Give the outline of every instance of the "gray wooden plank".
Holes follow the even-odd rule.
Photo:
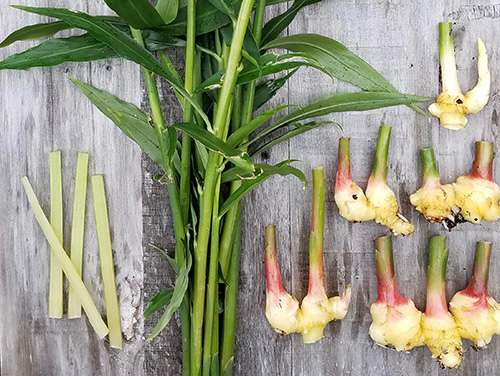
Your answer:
[[[94,64],[80,64],[41,70],[1,72],[3,133],[1,144],[3,151],[1,161],[5,176],[0,181],[1,189],[9,199],[1,202],[3,212],[8,215],[2,217],[2,245],[15,252],[2,252],[0,256],[3,270],[1,286],[2,312],[0,331],[1,375],[46,375],[69,374],[92,375],[139,375],[143,374],[142,359],[142,280],[141,153],[108,120],[103,117],[69,81],[68,77],[75,77],[107,89],[131,101],[138,101],[139,75],[137,69],[128,63],[103,61]],[[48,247],[28,207],[19,179],[26,174],[30,177],[45,209],[48,209],[48,177],[47,152],[53,149],[61,149],[63,154],[63,167],[66,245],[69,241],[74,172],[76,164],[76,150],[90,151],[90,172],[105,174],[117,278],[125,343],[124,351],[110,350],[106,342],[98,340],[85,318],[74,320],[49,320],[47,315]],[[103,311],[99,263],[94,231],[93,215],[89,192],[84,267],[84,280]],[[8,8],[8,2],[1,1],[2,34],[41,18]],[[80,1],[59,3],[47,2],[49,6],[64,6],[100,14],[107,8],[100,3]],[[17,45],[2,53],[2,57],[24,46]]]

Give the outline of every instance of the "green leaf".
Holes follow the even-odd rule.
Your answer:
[[[168,289],[162,289],[151,298],[144,312],[144,320],[148,320],[154,313],[170,303],[173,293],[173,289],[172,288]]]
[[[284,85],[288,80],[298,69],[297,67],[289,72],[284,76],[278,78],[265,80],[257,84],[255,92],[254,106],[253,108],[254,112],[258,110],[261,106],[268,102]]]
[[[268,150],[274,146],[292,138],[296,136],[317,128],[327,125],[336,125],[340,127],[340,124],[335,122],[323,121],[312,121],[304,124],[299,122],[291,124],[287,126],[285,131],[278,134],[273,137],[271,134],[271,138],[266,138],[265,142],[260,145],[256,145],[252,142],[249,147],[249,151],[250,155],[254,155]]]
[[[159,26],[165,23],[162,18],[155,8],[150,3],[148,0],[105,0],[106,4],[131,26],[137,29],[140,29]]]
[[[291,123],[337,112],[360,111],[365,111],[380,108],[401,105],[407,105],[428,100],[430,98],[402,94],[398,93],[378,92],[358,92],[354,93],[341,93],[328,96],[302,107],[279,119],[277,122],[261,131],[258,135],[253,138],[251,142],[256,142],[261,140],[270,133],[282,127]],[[241,131],[239,136],[244,139],[254,130],[246,129],[245,131]]]
[[[153,129],[150,125],[148,116],[133,104],[126,102],[111,94],[103,90],[98,89],[90,85],[72,78],[72,81],[87,98],[105,115],[109,118],[133,141],[139,145],[143,152],[147,154],[156,163],[161,164],[162,160],[156,135]]]
[[[168,24],[175,20],[178,12],[179,4],[179,0],[158,0],[158,1],[155,7],[157,11],[163,20],[165,24]]]
[[[203,128],[193,124],[182,123],[184,124],[176,124],[172,127],[182,131],[211,150],[217,152],[230,161],[235,165],[240,167],[246,171],[251,173],[256,169],[246,153],[233,147],[227,143],[218,138],[212,133]]]
[[[300,54],[303,58],[308,60],[318,68],[331,76],[359,87],[364,90],[371,91],[382,91],[395,92],[394,87],[376,70],[358,56],[349,50],[342,44],[330,38],[316,34],[298,34],[292,36],[282,37],[268,43],[264,48],[274,48],[285,49]]]
[[[299,11],[304,7],[312,4],[320,2],[322,0],[295,0],[291,7],[289,8],[283,13],[273,18],[266,23],[263,29],[262,40],[262,46],[270,42],[274,39],[278,37],[282,31],[284,31],[293,20],[296,16]]]
[[[58,22],[44,23],[35,24],[26,26],[13,32],[6,37],[0,44],[0,48],[6,47],[15,42],[20,41],[32,40],[51,36],[55,34],[60,31],[67,29],[69,26],[63,22],[59,21]]]
[[[169,35],[166,33],[148,29],[144,29],[146,30],[142,30],[142,33],[146,47],[150,51],[156,51],[163,50],[168,48],[177,47],[185,47],[185,41],[179,38]]]
[[[288,107],[288,105],[280,105],[256,116],[248,123],[242,126],[234,132],[231,135],[227,140],[228,144],[233,147],[237,147],[240,143],[244,141],[247,136],[255,130],[259,128],[274,116],[274,115]]]
[[[22,6],[15,6],[15,7],[28,12],[57,18],[62,20],[72,26],[86,30],[91,36],[104,43],[122,57],[137,63],[152,72],[156,73],[164,78],[181,94],[188,100],[193,107],[201,116],[208,126],[211,126],[207,116],[200,107],[186,91],[183,87],[182,83],[159,63],[151,53],[137,43],[128,35],[112,24],[100,19],[81,12],[74,12],[60,8],[38,8]]]
[[[180,267],[175,281],[175,285],[173,291],[171,299],[166,308],[164,312],[158,322],[147,337],[147,341],[150,341],[156,337],[166,326],[169,322],[173,315],[177,310],[180,306],[183,300],[189,284],[189,272],[191,268],[192,261],[191,254],[187,252],[187,260],[186,264]]]
[[[81,62],[85,61],[103,59],[116,56],[115,52],[105,44],[86,34],[79,36],[74,36],[66,38],[58,38],[50,39],[34,47],[17,54],[12,55],[0,62],[0,69],[26,69],[34,67],[54,66],[66,62]]]
[[[268,75],[275,74],[284,71],[296,69],[303,66],[308,66],[312,65],[308,61],[290,60],[281,60],[277,57],[273,55],[271,57],[269,54],[262,57],[258,65],[245,66],[243,70],[239,74],[237,83],[241,85]],[[223,71],[218,71],[199,85],[196,92],[217,89],[222,86],[222,80],[224,73]]]
[[[208,0],[213,6],[228,16],[232,18],[235,18],[238,11],[237,7],[235,6],[236,4],[237,3],[230,0]]]
[[[293,161],[287,160],[281,162],[274,166],[268,165],[260,165],[260,173],[255,178],[247,179],[243,179],[241,186],[228,197],[219,210],[219,216],[221,217],[244,197],[253,189],[274,175],[279,175],[284,176],[292,174],[301,180],[306,186],[307,182],[305,175],[299,170],[289,165]]]

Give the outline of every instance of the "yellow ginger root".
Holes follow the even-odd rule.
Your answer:
[[[276,254],[275,237],[275,231],[274,226],[266,226],[266,290],[267,294],[266,307],[266,316],[273,329],[283,334],[288,334],[296,332],[302,334],[304,343],[315,343],[323,337],[324,328],[330,321],[343,319],[347,313],[351,292],[349,285],[342,296],[328,298],[324,286],[323,250],[324,240],[325,181],[324,171],[322,167],[313,168],[313,199],[312,222],[309,243],[309,283],[308,294],[303,300],[300,308],[297,300],[287,293],[283,287]]]
[[[473,273],[466,288],[456,293],[450,302],[450,309],[456,321],[461,337],[466,339],[472,342],[476,348],[482,348],[489,344],[493,335],[500,334],[500,305],[492,298],[488,296],[487,288],[491,250],[491,243],[481,241],[477,243],[475,256]]]
[[[455,58],[454,43],[451,34],[451,22],[444,22],[439,24],[439,38],[442,91],[437,98],[435,103],[429,105],[429,112],[440,119],[441,126],[450,129],[456,130],[464,128],[467,123],[466,115],[478,113],[488,102],[491,81],[488,66],[488,58],[485,45],[482,40],[478,38],[477,42],[478,52],[478,80],[476,86],[464,95],[461,90],[458,80]]]
[[[462,360],[463,353],[462,344],[458,327],[453,317],[448,310],[446,301],[445,282],[446,267],[448,255],[448,251],[446,247],[446,239],[441,236],[433,236],[430,240],[429,244],[427,278],[427,296],[426,309],[422,319],[422,334],[424,342],[432,354],[433,358],[437,358],[444,367],[451,368],[455,368],[459,366]]]
[[[423,345],[421,329],[421,320],[422,314],[415,306],[413,301],[401,295],[397,283],[393,260],[392,243],[391,237],[386,236],[376,238],[375,245],[375,255],[377,279],[378,291],[378,300],[371,305],[370,309],[372,320],[369,331],[370,336],[377,344],[395,349],[397,351],[408,351],[417,346]]]
[[[388,156],[388,150],[390,141],[391,127],[382,125],[379,130],[375,159],[372,171],[366,190],[366,196],[363,191],[351,178],[349,155],[349,140],[345,138],[339,140],[339,152],[335,191],[335,200],[341,215],[348,220],[353,222],[374,220],[387,227],[396,235],[408,235],[414,232],[414,226],[404,217],[400,214],[396,196],[387,184]]]

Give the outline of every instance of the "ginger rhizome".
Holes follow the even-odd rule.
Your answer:
[[[448,253],[446,246],[446,238],[442,236],[434,236],[429,240],[427,278],[427,289],[426,308],[422,320],[422,332],[424,343],[432,353],[432,357],[438,359],[443,366],[449,368],[455,368],[459,366],[462,360],[463,353],[461,337],[458,327],[453,317],[449,311],[446,299],[445,281]]]
[[[479,141],[475,143],[475,156],[470,174],[458,177],[454,183],[448,184],[441,184],[436,162],[432,149],[428,148],[422,149],[421,155],[423,170],[423,180],[422,187],[416,192],[410,196],[410,201],[416,208],[430,222],[442,223],[448,230],[460,223],[466,221],[477,224],[483,220],[490,221],[497,221],[500,217],[500,188],[493,180],[493,170],[494,148],[493,142]]]
[[[266,252],[265,259],[266,281],[266,317],[275,331],[283,334],[302,333],[304,343],[315,343],[324,336],[324,329],[330,321],[343,319],[347,313],[351,292],[348,286],[343,295],[330,298],[326,295],[324,280],[323,250],[324,244],[325,200],[325,177],[323,167],[315,167],[313,171],[313,195],[312,220],[309,241],[309,276],[308,293],[304,298],[300,307],[297,300],[289,294],[283,287],[281,274],[276,253],[276,236],[274,226],[266,226]]]
[[[340,139],[339,146],[338,166],[335,189],[335,200],[341,215],[349,221],[358,222],[374,220],[390,229],[396,235],[408,235],[414,232],[414,226],[404,217],[400,214],[397,200],[394,193],[387,183],[389,145],[391,134],[391,126],[382,125],[379,130],[375,155],[372,171],[367,186],[365,194],[359,186],[352,181],[350,169],[349,140],[344,138]]]
[[[466,288],[456,293],[450,302],[450,309],[456,321],[461,337],[472,342],[476,348],[482,348],[489,344],[493,335],[500,334],[500,306],[493,298],[488,295],[488,283],[489,269],[492,245],[490,242],[478,241],[476,247],[473,271]]]
[[[457,74],[454,45],[451,22],[443,22],[439,24],[439,42],[441,81],[442,90],[435,102],[428,107],[431,114],[439,118],[441,126],[449,129],[456,130],[464,128],[467,123],[466,115],[478,113],[487,104],[489,97],[491,79],[488,64],[488,58],[485,45],[479,37],[477,41],[478,54],[477,58],[478,76],[478,80],[475,87],[469,91],[464,95],[460,87]]]
[[[370,337],[379,345],[392,348],[398,351],[408,351],[417,346],[423,345],[421,327],[421,320],[422,314],[415,306],[412,300],[400,294],[397,282],[393,259],[392,239],[388,236],[383,236],[375,239],[375,258],[377,281],[377,301],[372,304],[370,308],[372,320],[369,331]]]

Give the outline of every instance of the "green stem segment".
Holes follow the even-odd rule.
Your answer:
[[[71,242],[70,249],[72,262],[80,276],[82,275],[83,256],[85,215],[87,191],[88,169],[88,161],[89,157],[88,153],[78,153],[75,183],[71,230]],[[77,318],[81,317],[81,305],[75,293],[70,286],[68,297],[68,318]]]
[[[312,215],[312,219],[309,243],[309,281],[308,294],[317,295],[321,295],[325,294],[324,281],[323,253],[324,243],[325,200],[325,176],[323,167],[315,167],[312,172],[313,178],[313,192]]]
[[[448,313],[448,309],[446,299],[445,282],[448,254],[448,250],[446,246],[446,238],[442,236],[434,236],[429,240],[428,253],[427,284],[427,290],[426,315],[433,317],[438,317]]]
[[[388,165],[388,156],[391,134],[391,127],[386,125],[382,125],[379,129],[374,162],[371,175],[371,178],[384,183],[387,179]]]
[[[475,254],[474,263],[473,273],[465,290],[466,293],[472,296],[483,297],[485,298],[487,294],[487,287],[488,283],[490,259],[491,255],[492,243],[484,241],[478,241],[476,245],[476,250]]]
[[[431,148],[422,148],[420,154],[423,171],[423,186],[431,185],[440,184],[440,176],[438,168],[433,149]]]
[[[196,45],[196,0],[187,0],[187,24],[186,37],[185,60],[185,73],[184,86],[189,95],[192,95],[195,75]],[[180,187],[180,199],[184,223],[188,222],[189,209],[190,205],[190,183],[191,149],[192,141],[190,137],[184,134],[182,137],[181,156]],[[193,113],[191,105],[186,101],[184,101],[184,107],[183,118],[184,122],[189,123],[193,121]]]
[[[186,245],[185,228],[180,200],[179,190],[175,175],[171,170],[167,158],[165,139],[162,134],[166,127],[161,107],[160,99],[156,83],[151,72],[142,67],[143,74],[151,109],[151,115],[156,132],[160,150],[163,159],[162,166],[166,174],[170,175],[167,184],[167,189],[169,197],[169,201],[173,222],[174,232],[176,241],[175,252],[175,258],[178,265],[184,265],[186,262]],[[191,355],[190,352],[190,317],[189,294],[187,290],[179,310],[181,319],[182,331],[183,376],[189,375]],[[141,31],[131,28],[131,32],[134,39],[138,44],[144,46],[144,42],[142,36]]]
[[[475,158],[473,163],[472,170],[470,175],[473,177],[479,178],[491,181],[493,181],[493,167],[494,151],[494,147],[493,143],[484,141],[477,141],[475,144]]]
[[[211,230],[211,221],[214,195],[219,175],[220,156],[214,152],[210,152],[206,171],[204,184],[200,199],[199,232],[197,238],[195,253],[193,300],[192,325],[191,370],[193,376],[198,376],[201,370],[202,354],[202,338],[206,276],[207,253]],[[253,7],[253,0],[242,0],[238,18],[235,26],[227,63],[223,84],[219,94],[214,124],[215,135],[224,141],[228,125],[227,119],[238,74],[238,67],[240,63],[244,37],[248,26]]]
[[[378,297],[377,302],[395,306],[393,305],[403,304],[407,302],[406,298],[400,295],[395,272],[393,258],[392,238],[389,236],[380,236],[375,241],[375,256],[377,280],[378,292]]]
[[[63,199],[62,182],[61,159],[61,151],[52,151],[49,155],[50,189],[50,222],[61,244],[63,243]],[[50,258],[49,298],[48,310],[50,318],[62,318],[63,314],[63,295],[64,285],[63,272],[57,260],[55,253],[51,251]]]

